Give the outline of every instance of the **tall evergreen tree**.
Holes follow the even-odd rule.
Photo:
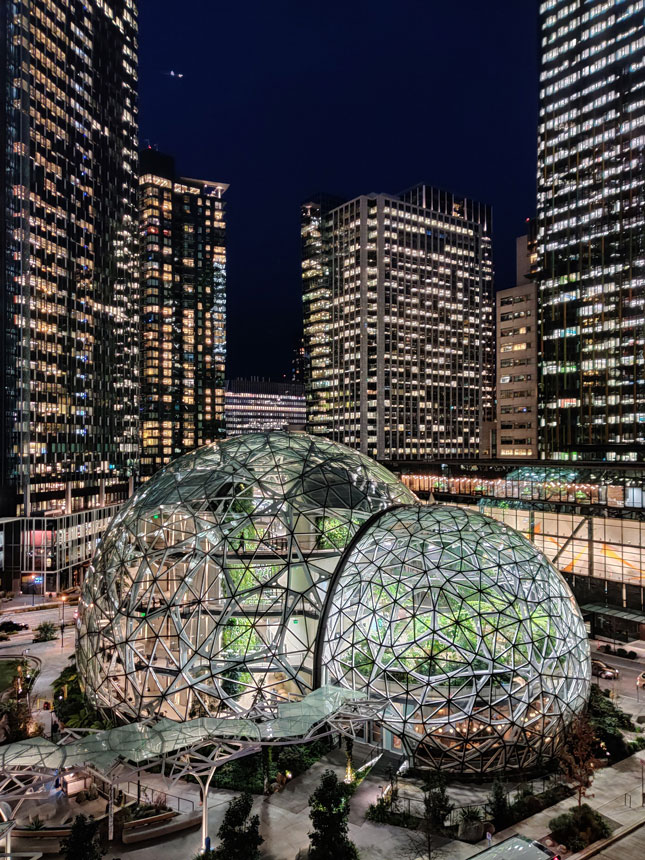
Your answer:
[[[64,860],[100,860],[106,852],[100,843],[98,832],[99,823],[93,819],[81,814],[75,817],[70,835],[61,841],[61,852]]]
[[[310,816],[314,828],[310,835],[310,860],[357,860],[358,856],[357,848],[348,836],[349,799],[352,793],[352,786],[340,781],[334,771],[328,770],[323,773],[320,784],[309,798]]]
[[[213,860],[260,860],[259,847],[264,841],[259,832],[259,815],[250,816],[253,802],[253,798],[250,793],[246,792],[232,800],[229,804],[217,834],[222,843],[211,853]]]

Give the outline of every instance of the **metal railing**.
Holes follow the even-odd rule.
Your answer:
[[[136,802],[140,796],[141,802],[149,803],[162,802],[179,812],[191,812],[195,810],[195,802],[188,798],[182,797],[168,792],[162,789],[153,789],[152,787],[128,781],[118,787],[130,798]]]

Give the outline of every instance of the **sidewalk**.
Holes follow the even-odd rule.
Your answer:
[[[284,790],[267,797],[255,796],[253,810],[260,818],[260,831],[265,841],[262,848],[263,860],[294,860],[299,850],[306,848],[309,843],[308,835],[311,825],[308,812],[308,797],[319,784],[322,772],[330,768],[342,778],[345,772],[345,751],[335,749],[301,775],[290,781]],[[384,779],[378,775],[373,778],[367,775],[350,801],[349,837],[358,847],[362,860],[390,860],[410,856],[410,835],[405,829],[366,821],[364,815],[370,803],[374,802]],[[192,857],[199,849],[200,831],[192,831],[169,838],[163,843],[142,847],[130,846],[126,849],[113,849],[106,856],[106,860],[119,857],[135,860],[173,860]],[[239,793],[218,789],[209,792],[209,834],[214,842],[228,802]],[[141,783],[155,790],[188,797],[199,804],[198,786],[180,782],[173,785],[158,774],[146,774]],[[452,860],[467,860],[480,851],[478,847],[455,841],[440,840],[443,856]]]
[[[640,762],[645,760],[645,751],[640,751],[611,767],[598,770],[589,794],[583,801],[606,817],[614,827],[619,827],[645,820],[645,806],[642,806],[642,788],[645,772]],[[549,821],[561,813],[569,811],[577,802],[576,797],[571,797],[495,834],[493,840],[494,844],[514,834],[519,834],[529,838],[543,841],[549,832]],[[477,845],[482,849],[487,844],[484,840]]]

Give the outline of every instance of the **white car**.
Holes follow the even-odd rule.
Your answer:
[[[645,672],[643,672],[637,676],[636,682],[636,686],[639,688],[645,688]]]

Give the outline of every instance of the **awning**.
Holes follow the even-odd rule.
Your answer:
[[[635,610],[624,609],[616,607],[605,606],[597,604],[589,604],[580,607],[583,613],[590,612],[596,614],[600,614],[619,618],[623,620],[636,621],[634,622],[645,623],[645,613],[639,612]]]

